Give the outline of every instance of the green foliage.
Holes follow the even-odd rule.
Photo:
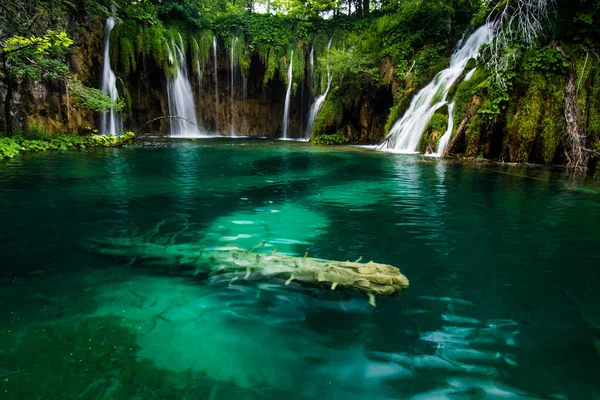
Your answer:
[[[346,138],[342,130],[334,134],[326,134],[314,137],[313,143],[320,145],[338,145],[346,143]]]
[[[67,76],[69,71],[63,60],[66,53],[66,49],[74,43],[65,32],[49,31],[42,36],[14,36],[7,39],[0,48],[0,59],[4,64],[5,79],[24,77],[34,80],[40,80],[45,77],[52,78],[63,78]]]
[[[569,66],[566,56],[562,52],[555,48],[550,46],[545,46],[539,49],[532,49],[525,53],[523,60],[522,67],[523,71],[530,71],[534,70],[543,72],[548,78],[554,75],[566,73]]]
[[[346,99],[346,103],[359,100],[362,94],[367,87],[376,85],[379,78],[378,69],[375,63],[353,47],[348,50],[342,50],[333,48],[329,53],[322,56],[318,59],[320,70],[325,71],[329,68],[333,77],[333,81],[332,85],[336,86],[341,94]]]
[[[131,142],[136,135],[132,132],[126,132],[121,135],[93,135],[89,136],[67,135],[60,135],[50,136],[46,135],[37,128],[33,127],[27,134],[27,136],[16,136],[12,138],[0,138],[0,159],[11,158],[19,154],[19,152],[39,152],[51,150],[58,150],[62,151],[71,149],[84,150],[90,147],[108,147],[121,146]]]
[[[333,91],[323,104],[315,121],[314,124],[311,138],[315,138],[324,134],[329,130],[330,132],[334,126],[341,122],[344,108],[342,103],[336,97]]]
[[[19,144],[14,139],[10,138],[0,138],[0,159],[5,159],[14,157],[19,154],[21,148]]]
[[[94,88],[84,87],[77,79],[73,78],[69,80],[69,89],[73,92],[76,102],[74,106],[82,109],[100,112],[105,112],[112,108],[117,110],[121,110],[124,104],[113,101],[111,99],[108,95],[101,90]]]

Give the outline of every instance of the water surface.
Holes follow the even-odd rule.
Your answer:
[[[77,152],[28,154],[0,164],[0,387],[2,398],[170,399],[470,399],[491,398],[588,399],[600,396],[600,274],[596,271],[600,263],[600,198],[594,186],[567,181],[559,172],[469,165],[419,157],[377,153],[365,149],[317,147],[302,143],[247,140],[145,142],[130,148]],[[410,279],[411,287],[397,298],[378,297],[375,309],[361,293],[284,284],[282,280],[269,281],[192,273],[147,254],[117,257],[106,254],[123,237],[145,247],[159,243],[186,257],[210,248],[232,246],[249,249],[264,241],[260,250],[340,260],[372,260],[397,266]]]

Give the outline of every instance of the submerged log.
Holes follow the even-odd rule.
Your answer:
[[[367,263],[359,263],[360,259],[354,262],[348,261],[338,261],[307,257],[298,257],[277,253],[257,253],[241,250],[243,251],[219,251],[209,252],[204,255],[212,264],[217,266],[217,271],[236,270],[244,270],[246,279],[254,275],[265,278],[274,277],[287,277],[286,286],[293,281],[313,285],[323,286],[334,290],[338,287],[343,287],[360,291],[368,295],[371,303],[374,307],[376,295],[393,295],[400,292],[409,286],[409,281],[397,268],[387,264],[375,263],[371,261]]]
[[[199,245],[185,244],[176,244],[171,240],[151,240],[153,234],[126,238],[111,238],[88,240],[86,246],[89,250],[112,256],[126,257],[153,266],[159,265],[172,271],[176,270],[192,272],[196,274],[206,273],[211,275],[240,272],[232,279],[265,279],[276,278],[285,279],[286,286],[295,281],[302,284],[324,287],[331,290],[341,287],[360,291],[368,296],[370,304],[375,306],[375,296],[380,295],[390,296],[399,293],[409,286],[409,281],[396,267],[371,261],[361,264],[362,257],[355,261],[337,261],[310,257],[306,254],[302,257],[288,255],[276,252],[262,253],[255,252],[262,246],[262,242],[251,250],[237,248],[213,249],[205,252]]]

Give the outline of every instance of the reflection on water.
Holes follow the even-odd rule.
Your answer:
[[[299,143],[211,140],[192,142],[149,142],[136,148],[27,155],[0,166],[0,249],[4,258],[0,269],[0,388],[5,399],[66,398],[349,399],[591,399],[600,395],[600,312],[598,290],[600,201],[594,187],[569,184],[552,172],[471,166],[351,148],[318,148]],[[227,246],[251,249],[263,240],[261,250],[342,260],[369,259],[398,266],[411,282],[411,288],[396,298],[378,298],[376,310],[358,293],[285,284],[285,279],[266,281],[250,275],[236,279],[227,273],[204,277],[178,268],[208,249]],[[117,239],[123,236],[158,240],[174,257],[110,258],[82,245],[89,239]],[[192,259],[176,258],[182,248]]]

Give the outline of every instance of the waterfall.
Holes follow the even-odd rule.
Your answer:
[[[309,64],[310,70],[309,68],[310,73],[309,73],[311,89],[312,87],[312,86],[314,78],[313,73],[314,75],[314,43],[312,47],[311,45],[311,49],[309,59]]]
[[[477,29],[466,41],[458,45],[451,58],[449,68],[442,71],[425,87],[415,95],[403,117],[394,124],[380,148],[385,144],[393,151],[408,153],[415,153],[420,140],[430,119],[436,110],[447,104],[447,96],[450,89],[457,81],[463,72],[468,60],[477,56],[482,45],[488,43],[491,39],[491,30],[488,23]]]
[[[323,104],[330,89],[331,82],[332,80],[332,76],[330,72],[329,66],[327,63],[327,84],[325,92],[321,95],[316,98],[311,107],[309,113],[309,118],[305,134],[305,138],[308,140],[311,136],[313,127],[319,111]],[[330,38],[327,50],[329,55],[332,39],[332,38]],[[312,50],[311,52],[311,64],[312,62]]]
[[[293,51],[292,49],[290,57],[290,64],[288,70],[288,84],[286,93],[284,109],[283,124],[283,139],[287,139],[288,132],[289,114],[289,110],[291,97],[292,79]]]
[[[114,101],[118,100],[118,94],[116,84],[116,77],[110,65],[110,54],[109,49],[111,32],[115,24],[114,18],[108,17],[106,22],[104,46],[104,57],[102,81],[101,89]],[[122,120],[115,109],[111,108],[109,111],[102,113],[100,121],[100,132],[102,135],[107,134],[115,135],[123,130]]]
[[[186,57],[183,51],[184,47],[181,35],[179,35],[180,46],[174,40],[170,49],[169,47],[169,58],[171,62],[175,63],[177,70],[174,77],[169,77],[167,87],[169,114],[172,116],[177,116],[182,118],[171,118],[170,125],[170,135],[182,137],[197,136],[202,135],[197,125],[197,120],[195,110],[195,106],[188,74]]]
[[[194,41],[197,56],[196,59],[196,66],[198,86],[198,100],[202,99],[202,90],[203,78],[201,60],[200,48],[195,38]],[[202,107],[200,106],[197,111],[198,113],[198,125],[203,128],[202,117]]]
[[[215,99],[215,129],[218,134],[219,131],[219,106],[218,83],[218,77],[217,54],[217,40],[215,36],[213,36],[213,47],[214,69],[214,77]]]
[[[231,76],[230,85],[230,106],[231,116],[230,133],[231,137],[235,135],[234,127],[235,117],[234,92],[235,82],[235,68],[237,64],[235,61],[235,45],[237,41],[236,37],[232,38],[230,60],[230,72]]]

